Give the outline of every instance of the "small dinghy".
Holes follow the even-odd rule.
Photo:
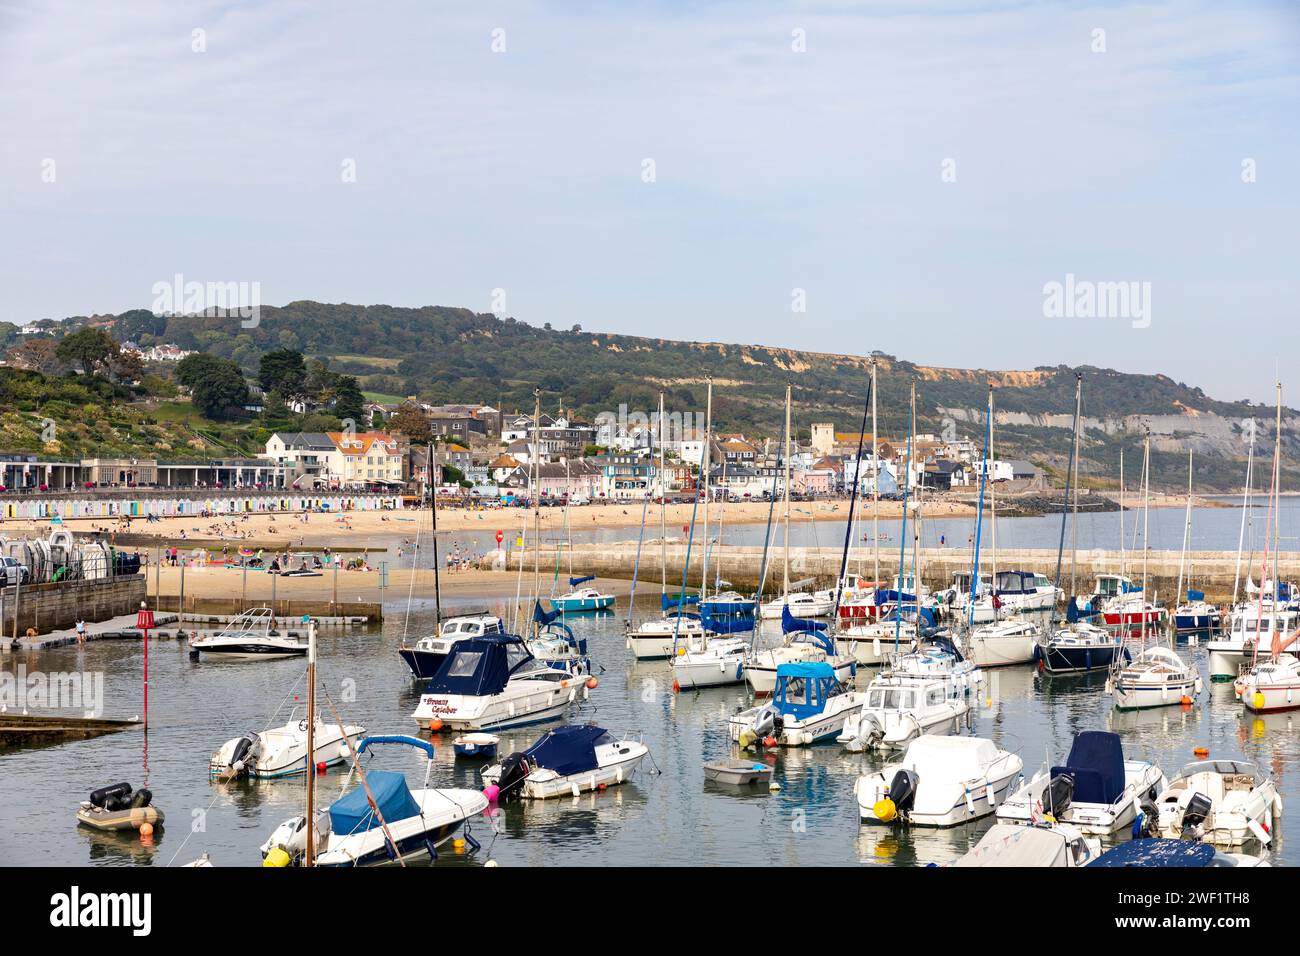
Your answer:
[[[927,735],[916,739],[909,746],[901,762],[858,778],[854,788],[862,822],[940,827],[956,826],[991,814],[1020,777],[1023,765],[1019,755],[998,748],[990,739]]]
[[[1156,805],[1156,828],[1161,837],[1194,840],[1224,846],[1238,846],[1254,838],[1266,846],[1271,843],[1275,815],[1281,814],[1282,800],[1272,779],[1258,770],[1254,764],[1233,760],[1204,760],[1188,764],[1170,783]]]
[[[999,821],[1028,822],[1043,814],[1050,814],[1060,821],[1072,824],[1088,834],[1108,835],[1131,827],[1143,803],[1154,803],[1167,787],[1167,781],[1157,765],[1149,761],[1125,760],[1121,740],[1117,734],[1103,731],[1084,731],[1076,735],[1065,765],[1041,769],[997,810]]]
[[[976,846],[952,864],[955,867],[1014,867],[1057,868],[1086,866],[1101,855],[1101,840],[1085,837],[1080,830],[1068,824],[1056,823],[1044,823],[1029,825],[997,823],[987,831]]]
[[[158,828],[165,822],[162,810],[152,805],[152,792],[145,787],[135,792],[129,783],[124,782],[92,791],[88,800],[82,802],[76,814],[79,824],[105,831],[139,830],[145,824]]]
[[[482,776],[486,785],[497,787],[500,799],[544,799],[568,795],[577,796],[583,791],[591,791],[626,782],[649,752],[643,742],[628,738],[617,740],[604,729],[593,725],[567,725],[550,730],[525,751],[512,754],[499,764],[483,769]]]
[[[427,786],[433,769],[434,749],[428,742],[404,735],[366,737],[359,742],[358,757],[376,744],[398,744],[421,750],[427,757],[423,789],[411,790],[403,773],[377,770],[366,771],[361,786],[350,790],[354,770],[349,772],[343,795],[325,811],[317,812],[311,828],[314,835],[315,866],[338,867],[385,865],[425,855],[437,858],[437,848],[450,839],[465,822],[488,808],[488,799],[479,791],[464,789],[432,789]],[[301,864],[306,851],[307,819],[301,816],[284,821],[261,847],[264,867],[282,867]],[[466,829],[464,837],[474,851],[479,846]]]
[[[742,760],[723,760],[705,764],[704,769],[705,780],[720,784],[746,786],[758,784],[767,785],[772,780],[773,768],[764,764]]]
[[[456,756],[490,758],[496,756],[500,740],[498,736],[482,732],[465,734],[457,737],[453,740],[453,749]]]

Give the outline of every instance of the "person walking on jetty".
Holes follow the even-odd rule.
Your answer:
[[[77,643],[84,644],[86,640],[86,626],[84,620],[78,618],[76,625]]]

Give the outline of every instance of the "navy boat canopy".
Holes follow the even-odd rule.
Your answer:
[[[1110,805],[1121,795],[1125,786],[1124,758],[1121,740],[1118,734],[1104,731],[1083,731],[1075,736],[1066,765],[1051,768],[1051,776],[1068,772],[1074,779],[1073,802]]]
[[[782,630],[783,634],[798,632],[807,632],[814,633],[826,630],[827,623],[795,618],[791,613],[788,605],[783,605],[782,612]]]
[[[538,766],[550,769],[562,776],[593,770],[598,766],[594,748],[608,736],[607,730],[594,725],[565,725],[549,731],[524,752]]]
[[[1206,598],[1204,592],[1199,590],[1194,590],[1189,588],[1187,591],[1187,601],[1192,602],[1202,601]]]
[[[540,600],[536,600],[533,615],[533,620],[542,627],[549,625],[561,616],[562,612],[558,610],[548,612],[543,609]]]
[[[358,785],[329,807],[331,831],[341,835],[367,831],[381,826],[380,814],[384,823],[391,824],[420,814],[420,808],[411,794],[404,774],[391,771],[370,770],[365,774],[365,785]],[[379,815],[370,807],[367,786],[374,797]]]
[[[503,690],[511,676],[519,667],[533,658],[520,637],[507,634],[490,634],[463,641],[455,645],[426,686],[425,692],[474,696],[484,696],[498,693]]]
[[[704,628],[709,631],[716,634],[727,634],[751,631],[755,628],[755,619],[752,613],[745,613],[741,614],[726,612],[719,613],[711,611],[705,606],[699,616]]]
[[[1120,844],[1104,853],[1087,865],[1095,867],[1209,867],[1217,854],[1212,844],[1175,839],[1135,839]]]
[[[922,649],[929,647],[942,651],[953,656],[955,661],[962,662],[964,659],[961,653],[953,642],[949,637],[942,635],[932,635],[923,639],[921,643]]]
[[[591,575],[586,576],[574,577],[568,578],[570,587],[575,587],[586,582],[595,580],[595,576]]]
[[[665,611],[675,608],[698,604],[700,599],[698,595],[687,595],[683,597],[671,597],[666,594],[661,594],[661,609]]]

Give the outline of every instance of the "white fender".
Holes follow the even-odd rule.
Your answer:
[[[1248,827],[1262,845],[1267,845],[1271,842],[1272,838],[1271,834],[1261,826],[1259,822],[1251,818],[1248,822]]]

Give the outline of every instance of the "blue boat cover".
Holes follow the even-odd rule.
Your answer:
[[[799,662],[778,664],[777,671],[777,678],[799,678],[834,679],[834,669],[827,662]]]
[[[670,597],[666,594],[661,594],[661,609],[665,611],[674,608],[698,604],[699,600],[699,595],[688,595],[684,597]]]
[[[727,613],[717,614],[711,612],[705,607],[699,616],[705,629],[716,634],[727,634],[747,632],[753,630],[755,626],[755,619],[752,613],[746,614]]]
[[[1189,589],[1187,591],[1187,600],[1193,602],[1198,601],[1202,601],[1205,599],[1205,595],[1203,591]]]
[[[1121,843],[1087,865],[1098,867],[1208,867],[1217,853],[1212,844],[1175,839],[1138,839]]]
[[[817,632],[826,630],[828,624],[811,620],[797,619],[791,613],[788,605],[784,605],[782,611],[782,632],[786,634],[797,632]]]
[[[1124,594],[1139,593],[1143,590],[1142,586],[1133,584],[1132,582],[1121,581],[1119,591]]]
[[[506,634],[495,634],[478,637],[458,643],[444,659],[425,689],[425,693],[483,696],[499,693],[506,685],[512,672],[532,657],[520,637]]]
[[[1101,731],[1083,731],[1075,736],[1066,765],[1051,768],[1052,777],[1064,772],[1069,773],[1075,780],[1072,802],[1111,805],[1124,790],[1125,780],[1123,749],[1119,734]]]
[[[420,814],[420,808],[409,791],[405,776],[399,772],[372,770],[365,774],[365,780],[385,823],[390,824]],[[332,832],[343,835],[370,830],[381,826],[380,818],[371,807],[365,786],[359,785],[330,806],[329,813]]]
[[[435,755],[434,747],[430,742],[407,735],[376,735],[364,737],[359,743],[357,749],[358,756],[374,744],[400,744],[422,750],[431,760]]]
[[[922,642],[922,649],[929,648],[933,648],[944,652],[953,656],[957,662],[962,662],[964,659],[961,653],[951,639],[942,635],[933,635],[925,638]]]
[[[555,610],[548,612],[543,609],[540,600],[536,600],[533,615],[533,620],[541,626],[547,626],[561,616],[561,611]]]
[[[598,765],[594,749],[607,735],[607,731],[595,725],[565,725],[549,731],[524,752],[538,766],[550,769],[562,776],[595,769]]]
[[[875,592],[875,602],[877,606],[887,603],[916,603],[916,595],[895,590],[877,589]]]

